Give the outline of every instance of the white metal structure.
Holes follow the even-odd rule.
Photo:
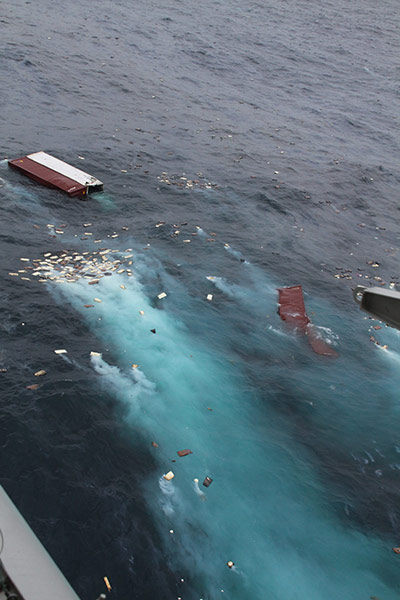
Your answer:
[[[23,518],[1,486],[0,487],[0,567],[2,594],[8,585],[12,591],[5,594],[5,596],[19,600],[80,600],[52,559]],[[18,593],[13,592],[14,587]]]

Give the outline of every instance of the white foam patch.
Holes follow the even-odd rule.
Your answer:
[[[243,264],[250,265],[250,262],[246,260],[241,252],[234,249],[228,244],[224,244],[224,249],[235,258],[239,260],[242,260]]]
[[[196,230],[199,236],[204,237],[209,238],[210,236],[200,227],[196,227]]]
[[[111,386],[129,405],[130,409],[137,409],[149,399],[155,389],[155,384],[147,379],[140,369],[133,369],[127,374],[122,373],[118,367],[109,364],[104,360],[102,356],[91,355],[90,360],[95,371],[101,376],[105,378],[107,387]]]
[[[217,276],[207,276],[207,280],[209,280],[214,286],[225,294],[232,297],[236,296],[240,296],[242,291],[240,287],[233,284],[229,284],[224,278]]]
[[[202,501],[206,501],[207,499],[207,497],[205,493],[201,490],[200,489],[198,480],[194,479],[192,483],[192,486],[196,494]]]
[[[268,330],[279,336],[286,337],[291,337],[288,332],[285,332],[285,331],[281,329],[275,328],[271,325],[269,325],[268,328]]]
[[[165,515],[171,517],[175,512],[175,506],[173,506],[177,504],[177,492],[174,485],[173,480],[167,481],[162,475],[158,481],[159,487],[161,491],[161,495],[160,504],[161,508]]]

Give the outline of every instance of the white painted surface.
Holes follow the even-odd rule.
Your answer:
[[[0,559],[4,569],[20,593],[24,600],[80,600],[56,565],[0,485]]]
[[[42,151],[27,155],[30,160],[49,168],[83,185],[90,187],[103,185],[101,181],[85,172],[70,165],[61,160],[54,157]]]

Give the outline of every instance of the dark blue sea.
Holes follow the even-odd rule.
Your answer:
[[[399,289],[399,104],[400,9],[397,1],[217,0],[79,1],[13,1],[0,6],[0,63],[1,139],[0,190],[0,482],[83,600],[95,600],[102,593],[115,600],[396,600],[400,592],[400,558],[391,549],[400,545],[400,333],[360,311],[351,296],[356,285]],[[104,190],[83,201],[43,187],[9,168],[7,161],[42,149],[104,181]],[[278,317],[278,287],[302,285],[307,312],[320,334],[337,352],[337,358],[316,355],[306,339]],[[87,284],[104,264],[111,273],[92,285]],[[107,593],[103,577],[107,576],[113,589]],[[179,458],[180,449],[193,452]]]

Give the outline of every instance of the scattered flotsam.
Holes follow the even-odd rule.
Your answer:
[[[196,188],[205,189],[218,189],[219,187],[216,183],[212,183],[206,180],[202,173],[197,173],[196,178],[191,179],[186,177],[185,174],[179,175],[173,174],[169,176],[167,172],[163,172],[160,176],[156,177],[159,181],[168,185],[172,185],[178,187],[182,189],[192,189]],[[161,223],[155,226],[159,226],[165,223]]]
[[[111,591],[112,587],[109,581],[108,577],[104,576],[104,578],[103,578],[108,591],[109,592]]]
[[[42,369],[34,373],[34,377],[35,376],[37,377],[42,376],[46,374],[46,371]]]
[[[178,456],[181,457],[188,456],[186,455],[192,454],[192,451],[189,449],[185,449],[183,450],[177,451]]]

